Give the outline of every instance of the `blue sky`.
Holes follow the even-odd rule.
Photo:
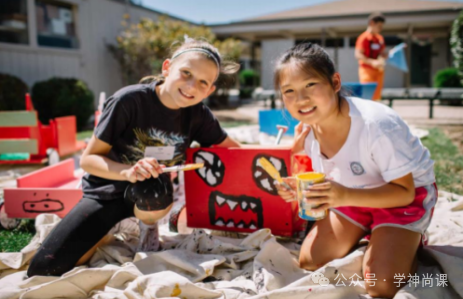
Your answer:
[[[141,0],[143,5],[157,10],[195,22],[210,24],[231,22],[290,9],[301,7],[332,1],[333,0],[241,0]],[[453,0],[453,2],[463,2],[463,0]]]
[[[224,23],[267,14],[289,9],[297,8],[319,3],[327,2],[330,0],[291,0],[287,1],[277,0],[161,0],[142,0],[143,5],[170,14],[189,20],[200,23],[212,24],[217,23]]]

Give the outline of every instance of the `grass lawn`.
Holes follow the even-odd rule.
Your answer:
[[[88,130],[90,131],[86,131],[78,132],[77,135],[77,139],[80,140],[85,140],[86,138],[90,138],[92,136],[93,132],[93,130]]]
[[[463,155],[445,134],[440,130],[435,128],[430,130],[430,135],[423,140],[424,145],[430,150],[432,157],[435,162],[435,170],[438,188],[447,191],[461,195],[463,195]],[[14,230],[10,231],[0,230],[0,252],[18,252],[29,243],[35,233],[33,220],[22,220],[20,226]],[[80,132],[78,139],[84,139],[91,136],[92,131]],[[223,127],[231,127],[246,124],[241,122],[226,122]]]
[[[27,245],[35,234],[34,220],[30,219],[23,219],[20,224],[17,228],[11,231],[4,230],[1,227],[0,234],[0,252],[18,252]]]
[[[436,128],[429,130],[429,136],[421,141],[430,150],[432,159],[435,161],[435,165],[434,169],[436,176],[436,181],[438,189],[458,194],[463,196],[463,154],[459,152],[458,148],[451,141],[442,131]]]

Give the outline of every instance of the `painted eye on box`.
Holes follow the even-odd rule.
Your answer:
[[[223,180],[225,172],[225,167],[223,163],[217,155],[213,153],[201,150],[194,153],[193,157],[194,163],[204,163],[204,167],[196,170],[196,172],[207,185],[213,187],[217,186],[221,184]]]
[[[264,191],[268,193],[273,195],[277,195],[278,193],[276,186],[274,184],[274,180],[263,168],[259,161],[260,158],[265,157],[269,161],[270,161],[280,174],[281,177],[287,177],[288,175],[287,169],[284,160],[280,158],[272,156],[266,155],[257,155],[253,160],[252,169],[253,177],[254,181],[259,188]]]

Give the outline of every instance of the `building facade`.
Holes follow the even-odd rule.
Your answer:
[[[295,44],[306,41],[314,42],[324,46],[334,60],[344,82],[358,82],[358,64],[354,56],[356,38],[366,29],[368,15],[379,10],[387,17],[383,32],[388,50],[401,42],[407,43],[407,59],[410,71],[408,74],[388,66],[385,75],[385,87],[432,86],[432,78],[438,70],[451,66],[452,58],[450,53],[449,40],[451,24],[463,7],[463,2],[412,0],[339,0],[263,16],[238,22],[210,26],[219,37],[238,37],[248,42],[250,48],[249,55],[243,57],[245,64],[261,72],[261,85],[266,89],[272,89],[273,66],[275,61],[280,54]]]
[[[45,80],[54,77],[77,78],[86,82],[97,98],[99,93],[103,91],[110,94],[122,87],[121,71],[117,62],[108,50],[108,44],[115,44],[117,35],[123,29],[121,22],[125,16],[129,17],[129,21],[136,22],[141,18],[158,19],[161,13],[132,4],[128,1],[120,0],[1,0],[0,23],[0,73],[5,73],[19,77],[31,87],[35,82]]]

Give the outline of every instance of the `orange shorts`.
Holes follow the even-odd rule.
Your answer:
[[[381,98],[381,91],[383,87],[384,75],[384,70],[380,70],[372,68],[363,67],[359,67],[359,79],[360,83],[369,83],[373,82],[377,83],[377,87],[376,88],[373,96],[372,99],[375,100],[379,101]]]

